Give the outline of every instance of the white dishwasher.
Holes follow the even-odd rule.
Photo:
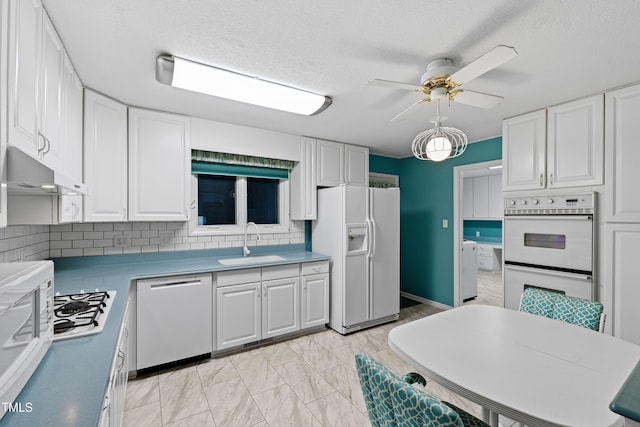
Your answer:
[[[137,280],[137,361],[136,366],[138,370],[205,354],[212,352],[212,327],[213,315],[212,274],[196,274]]]

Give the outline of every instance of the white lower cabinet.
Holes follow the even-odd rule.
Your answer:
[[[298,276],[295,277],[265,281],[262,284],[263,293],[262,298],[262,339],[276,336],[296,331],[300,329],[298,296],[299,290],[300,280]]]
[[[261,335],[261,282],[248,283],[217,288],[216,316],[217,320],[217,337],[216,346],[217,350],[223,350],[259,340]]]
[[[128,322],[130,302],[128,300],[125,312],[125,317],[123,321],[118,340],[118,346],[114,355],[109,382],[105,395],[103,407],[100,417],[99,427],[118,427],[123,425],[123,419],[125,408],[126,391],[128,376],[128,372],[127,368],[128,364]]]
[[[478,269],[489,271],[501,271],[501,262],[498,257],[494,249],[494,246],[489,244],[478,244]]]
[[[301,329],[324,325],[329,323],[329,264],[327,260],[322,262],[318,262],[303,264],[301,270]]]
[[[614,308],[613,331],[614,336],[635,344],[640,345],[640,330],[637,326],[640,322],[640,312],[637,307],[637,302],[640,298],[640,287],[637,280],[638,272],[637,264],[638,260],[637,254],[640,243],[640,224],[630,224],[609,223],[605,225],[605,251],[604,276],[607,283],[613,287]]]
[[[214,317],[216,335],[214,351],[224,350],[313,327],[329,323],[329,288],[328,261],[292,264],[217,272],[216,313]]]

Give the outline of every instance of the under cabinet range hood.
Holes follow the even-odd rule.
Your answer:
[[[21,151],[20,149],[11,146],[7,148],[7,186],[8,194],[53,195],[63,195],[86,194],[88,189],[86,184],[56,171]]]

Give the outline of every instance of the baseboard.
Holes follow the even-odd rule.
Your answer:
[[[401,292],[401,296],[405,298],[425,304],[441,309],[446,310],[453,308],[452,306],[451,306],[434,301],[421,297],[402,291]]]

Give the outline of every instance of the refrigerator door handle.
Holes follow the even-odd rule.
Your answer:
[[[372,242],[372,235],[373,231],[372,222],[368,217],[366,221],[367,227],[367,257],[370,259],[373,254],[372,251],[373,251]]]
[[[376,223],[373,217],[371,217],[370,220],[371,227],[370,228],[370,243],[371,241],[370,247],[369,256],[372,257],[374,256],[376,249]]]

